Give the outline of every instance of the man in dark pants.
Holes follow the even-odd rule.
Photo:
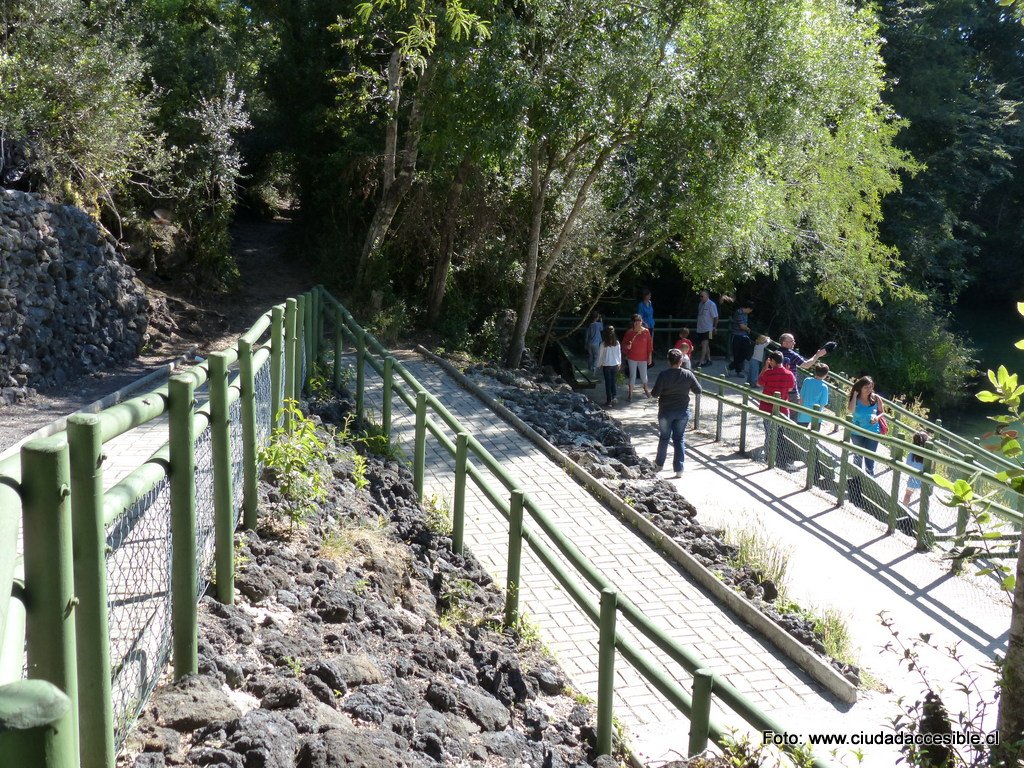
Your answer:
[[[664,467],[670,438],[673,445],[673,471],[676,478],[682,477],[685,457],[685,441],[684,436],[689,417],[690,393],[700,394],[703,389],[691,371],[682,367],[683,355],[679,349],[670,349],[668,353],[669,368],[658,375],[651,394],[659,400],[658,418],[659,430],[659,442],[655,463],[660,472]]]
[[[742,378],[745,372],[747,362],[750,358],[753,351],[753,343],[751,339],[749,324],[749,316],[753,311],[753,305],[749,302],[742,302],[735,311],[732,319],[731,340],[732,361],[726,375]]]

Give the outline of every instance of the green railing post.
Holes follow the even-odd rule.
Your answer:
[[[311,359],[314,363],[319,361],[320,343],[321,345],[320,333],[321,329],[320,324],[320,315],[321,303],[319,285],[310,292],[309,318]]]
[[[839,467],[836,495],[838,504],[843,504],[845,500],[847,492],[847,482],[849,471],[849,456],[850,452],[847,446],[850,444],[850,427],[844,427],[842,440],[843,442],[843,447],[840,452]]]
[[[307,383],[313,366],[315,362],[314,351],[314,341],[315,331],[313,319],[314,295],[313,291],[308,291],[302,295],[304,299],[302,325],[303,333],[302,337],[305,347],[306,371],[302,381],[302,389],[304,390]]]
[[[692,708],[690,722],[690,730],[688,748],[688,756],[692,757],[702,753],[707,749],[708,743],[713,684],[713,676],[710,670],[702,668],[695,671],[694,675],[692,693]]]
[[[509,627],[514,626],[518,619],[518,602],[520,586],[524,495],[523,491],[517,489],[512,491],[510,499],[510,508],[507,577],[506,582],[506,598],[504,616],[504,626]]]
[[[333,376],[334,388],[340,392],[343,381],[343,365],[342,365],[344,341],[343,324],[342,316],[340,310],[334,309],[333,318],[335,327],[334,334],[334,355]]]
[[[718,400],[717,405],[715,436],[715,441],[717,442],[721,441],[723,424],[722,426],[724,410],[724,390],[722,384],[718,384],[717,389]]]
[[[284,349],[284,308],[275,306],[272,310],[270,373],[271,382],[270,411],[271,430],[279,425],[278,418],[282,404],[282,384],[284,373],[282,366],[285,360]]]
[[[239,369],[241,425],[243,456],[243,495],[242,508],[243,526],[250,531],[257,527],[257,507],[258,503],[257,480],[257,446],[255,380],[253,365],[252,344],[240,338],[237,345]]]
[[[171,534],[172,550],[171,574],[172,631],[174,679],[179,680],[198,671],[197,645],[198,641],[196,606],[198,595],[198,569],[196,547],[196,488],[195,469],[194,382],[191,377],[175,376],[169,380],[168,387]]]
[[[929,506],[932,487],[930,483],[923,482],[920,489],[919,510],[916,531],[916,548],[920,551],[925,551],[931,548],[933,539],[929,531]],[[923,473],[929,475],[934,473],[934,461],[925,457]]]
[[[357,420],[362,420],[364,415],[365,393],[365,368],[366,346],[366,333],[365,329],[360,329],[356,334],[356,412]]]
[[[296,349],[296,355],[294,373],[295,378],[294,387],[294,399],[298,400],[304,391],[306,378],[303,370],[304,366],[308,369],[310,362],[308,352],[308,344],[306,334],[306,306],[308,299],[305,294],[301,294],[297,299],[295,323]]]
[[[234,523],[232,470],[230,446],[227,355],[223,353],[212,353],[209,357],[209,381],[214,499],[216,580],[217,599],[224,604],[234,604]]]
[[[453,526],[452,543],[453,551],[462,555],[464,548],[465,504],[465,495],[467,472],[468,448],[468,434],[464,432],[459,432],[456,437],[455,473],[453,505]]]
[[[693,411],[693,425],[692,429],[696,431],[699,427],[701,412],[701,405],[702,399],[700,394],[696,394]]]
[[[70,492],[69,452],[64,436],[60,434],[28,442],[21,450],[24,568],[26,591],[26,640],[29,678],[48,681],[63,691],[70,701],[70,724],[73,764],[79,766],[78,725],[78,685],[76,639],[76,600],[74,595],[71,514],[68,499]]]
[[[617,592],[608,588],[601,590],[600,601],[599,628],[598,692],[597,697],[597,755],[608,755],[612,754],[615,648],[617,609]]]
[[[286,401],[292,401],[298,399],[295,387],[298,376],[296,372],[299,366],[297,339],[297,327],[298,303],[296,299],[290,298],[286,300],[285,319],[285,392],[284,396]],[[285,411],[284,428],[290,431],[291,427],[291,419]]]
[[[326,329],[326,318],[327,306],[325,297],[326,293],[326,289],[322,285],[318,285],[317,290],[317,333],[318,345],[323,345],[326,339],[325,333]]]
[[[383,377],[382,410],[382,429],[385,435],[390,437],[392,421],[393,397],[393,371],[395,360],[391,355],[384,360]]]
[[[78,768],[74,747],[75,735],[72,725],[70,700],[58,687],[44,680],[21,680],[0,687],[0,752],[4,765],[13,768]]]
[[[740,418],[740,439],[739,450],[741,454],[745,454],[746,450],[748,413],[746,409],[749,404],[749,395],[745,390],[742,394],[742,403],[743,407]]]
[[[424,495],[425,453],[426,423],[426,394],[423,390],[416,393],[414,460],[414,486],[418,499],[422,503]]]
[[[79,710],[79,742],[83,768],[113,768],[115,760],[114,730],[111,691],[111,675],[106,556],[106,535],[103,510],[102,440],[99,417],[94,414],[74,414],[68,418],[67,428],[70,462],[71,505],[75,595],[79,601],[76,620],[76,634]]]
[[[805,489],[809,489],[813,487],[815,483],[815,479],[816,467],[818,459],[818,447],[817,432],[811,429],[808,436],[809,442],[807,456],[807,463],[805,477]]]
[[[894,468],[888,503],[888,512],[887,533],[893,533],[896,527],[899,507],[899,496],[901,473],[899,470]]]
[[[766,430],[766,463],[769,468],[773,468],[776,466],[778,445],[780,437],[780,425],[773,419],[768,419],[768,427]],[[773,404],[771,413],[773,417],[779,418],[780,414],[780,406],[777,404]],[[781,393],[774,393],[774,397],[779,397]]]

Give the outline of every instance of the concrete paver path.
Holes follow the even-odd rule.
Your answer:
[[[876,728],[883,711],[879,697],[869,695],[852,707],[838,702],[780,653],[710,599],[698,586],[565,474],[561,468],[470,393],[462,389],[438,367],[410,354],[401,356],[409,371],[454,414],[553,519],[582,552],[677,641],[692,646],[714,671],[721,674],[760,707],[797,731],[853,732]],[[531,617],[577,689],[591,696],[596,696],[597,630],[528,550],[524,549],[521,606]],[[688,722],[620,658],[616,668],[616,714],[630,734],[634,748],[654,765],[685,753]],[[500,583],[504,582],[508,524],[470,482],[467,492],[467,544]],[[425,494],[451,500],[455,461],[429,435]],[[397,398],[392,428],[395,438],[411,456],[414,424],[412,415]],[[666,665],[683,687],[689,690],[692,679],[641,637],[638,642]],[[380,414],[381,389],[378,377],[367,376],[368,404]],[[734,714],[722,712],[716,704],[714,715],[741,729],[744,725]],[[895,754],[888,750],[877,765],[894,765]]]
[[[898,532],[888,535],[884,524],[852,505],[837,506],[834,498],[817,489],[804,491],[801,476],[773,470],[739,453],[735,444],[714,441],[714,407],[702,418],[701,431],[687,433],[687,457],[683,479],[673,480],[665,475],[698,510],[701,522],[725,528],[755,528],[789,552],[788,593],[801,606],[837,610],[845,619],[863,668],[893,692],[876,697],[880,719],[873,725],[876,732],[898,711],[895,698],[902,694],[912,703],[924,693],[920,676],[900,666],[900,655],[882,650],[893,638],[877,616],[884,610],[907,642],[926,633],[941,650],[956,644],[959,662],[944,651],[921,650],[922,663],[933,683],[945,692],[952,713],[969,706],[955,688],[965,669],[978,676],[978,690],[990,699],[995,689],[995,675],[991,668],[996,655],[1006,651],[1011,603],[993,581],[968,574],[956,577],[940,554],[915,552],[913,539]],[[641,397],[612,408],[612,415],[623,425],[639,455],[653,459],[657,448],[657,401]],[[995,708],[991,707],[985,722],[994,729]],[[797,722],[801,721],[798,707],[790,712]],[[871,751],[866,765],[875,765]],[[604,402],[600,390],[593,396]]]

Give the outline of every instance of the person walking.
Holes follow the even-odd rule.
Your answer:
[[[588,365],[591,372],[596,374],[598,366],[598,358],[600,351],[604,326],[599,312],[594,311],[591,316],[591,321],[587,328],[585,336],[585,344],[588,356]]]
[[[601,368],[604,380],[606,399],[605,406],[609,407],[615,402],[617,393],[616,388],[616,377],[622,361],[620,345],[617,339],[614,326],[609,325],[604,328],[602,336],[602,342],[599,353],[598,366]]]
[[[881,434],[881,420],[884,415],[884,407],[881,399],[875,391],[875,383],[871,377],[865,375],[856,380],[851,389],[848,406],[848,412],[852,417],[853,424],[875,434]],[[855,433],[850,437],[854,445],[875,452],[878,447],[878,440],[859,433]],[[854,464],[859,467],[863,464],[868,475],[874,476],[875,460],[855,453],[853,460]]]
[[[732,361],[727,372],[728,376],[743,378],[746,372],[747,362],[751,357],[754,345],[751,339],[749,323],[749,317],[753,310],[753,304],[749,302],[741,302],[733,314],[731,330],[731,343]]]
[[[800,401],[802,405],[810,409],[823,411],[830,403],[828,386],[825,381],[830,371],[829,365],[822,363],[816,363],[812,369],[813,377],[806,377],[800,388]],[[796,413],[796,422],[815,430],[820,427],[820,420],[805,413],[800,412]]]
[[[655,323],[651,291],[650,289],[644,288],[641,293],[641,298],[636,309],[636,314],[640,315],[646,328],[653,334]]]
[[[668,353],[669,368],[659,373],[652,390],[652,396],[658,399],[658,415],[659,441],[655,462],[658,471],[663,471],[669,442],[673,444],[673,471],[676,478],[682,477],[685,459],[685,432],[690,416],[690,394],[699,395],[703,389],[692,372],[683,367],[683,354],[681,350],[673,348]]]
[[[921,480],[915,477],[908,477],[907,483],[907,487],[904,493],[902,501],[904,506],[909,506],[914,490],[919,490],[921,487]],[[924,457],[915,453],[910,453],[907,457],[906,462],[910,467],[920,472],[924,472]],[[919,431],[912,436],[912,441],[915,446],[919,448],[925,448],[929,440],[929,436],[927,432]]]
[[[717,327],[719,319],[718,307],[710,298],[708,290],[701,290],[695,328],[695,339],[699,348],[698,358],[693,367],[705,367],[711,365],[710,356],[710,342]]]
[[[645,395],[649,397],[647,368],[653,361],[653,343],[651,331],[644,325],[642,317],[638,314],[634,314],[632,318],[632,327],[623,334],[622,341],[622,347],[627,363],[627,401],[631,401],[634,379],[639,378]]]

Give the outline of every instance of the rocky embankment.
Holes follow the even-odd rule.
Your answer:
[[[27,398],[35,387],[59,387],[76,375],[97,370],[114,362],[133,358],[142,346],[148,323],[148,301],[131,268],[85,212],[78,208],[47,203],[36,195],[0,189],[0,406]]]
[[[668,482],[658,479],[656,468],[650,460],[638,456],[628,436],[608,413],[589,398],[577,392],[551,372],[536,374],[525,370],[511,371],[475,363],[464,370],[465,374],[495,397],[536,431],[623,499],[731,587],[744,595],[758,608],[804,644],[825,657],[825,647],[812,621],[800,614],[780,611],[774,603],[779,596],[778,586],[752,567],[733,565],[738,549],[723,540],[721,530],[704,526],[697,521],[698,511]],[[859,669],[832,659],[831,664],[852,683],[858,685],[860,681]]]
[[[296,510],[275,482],[261,482],[261,528],[243,535],[237,556],[237,604],[226,607],[205,596],[200,605],[199,675],[157,688],[119,764],[139,768],[176,765],[230,768],[310,768],[461,765],[583,766],[588,764],[595,736],[590,709],[571,697],[561,672],[536,641],[524,641],[520,631],[500,631],[503,595],[472,555],[455,555],[437,523],[417,502],[408,470],[367,450],[367,444],[349,437],[328,449],[324,466],[327,499],[300,523],[288,525]],[[341,429],[349,405],[335,401],[312,406]],[[605,757],[598,765],[618,765]]]

